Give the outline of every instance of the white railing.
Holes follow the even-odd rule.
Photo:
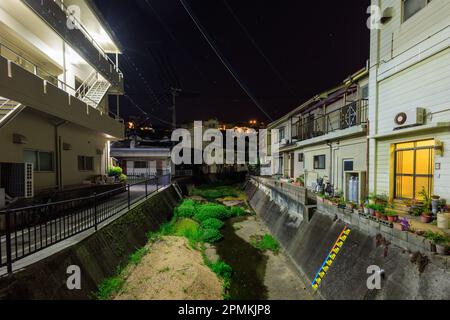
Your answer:
[[[123,78],[123,74],[116,63],[113,61],[103,49],[95,40],[85,28],[83,25],[73,14],[65,5],[62,0],[53,0],[61,9],[63,11],[66,13],[67,18],[70,18],[76,24],[78,28],[84,35],[93,45],[102,55],[105,59],[109,61],[114,67],[114,68],[119,75],[121,79]]]
[[[41,79],[47,83],[51,84],[60,89],[73,96],[78,91],[70,85],[61,80],[57,77],[38,66],[23,56],[1,42],[0,43],[0,55],[9,61],[10,61],[21,68],[33,74]],[[97,106],[98,104],[94,101],[85,96],[85,99],[89,101],[83,101],[80,97],[74,96],[77,98],[90,106],[94,105]],[[117,121],[123,122],[119,115],[115,115],[113,112],[109,111],[109,114],[114,117]],[[14,56],[14,60],[10,59]]]

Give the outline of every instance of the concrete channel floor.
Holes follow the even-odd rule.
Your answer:
[[[270,251],[265,253],[268,258],[264,283],[268,291],[268,300],[312,300],[317,298],[312,295],[310,289],[307,287],[289,259],[282,251],[276,255]],[[257,216],[252,216],[242,222],[236,223],[235,225],[236,234],[250,244],[252,236],[262,236],[266,234],[270,234],[269,230]]]

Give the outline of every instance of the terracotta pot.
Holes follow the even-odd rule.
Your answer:
[[[401,231],[405,231],[404,228],[402,224],[397,222],[394,222],[393,225],[394,229]]]
[[[381,220],[386,221],[388,221],[388,217],[384,215],[381,215]]]
[[[397,222],[398,218],[398,216],[388,216],[388,221],[391,223]]]
[[[420,217],[420,221],[423,223],[430,223],[432,221],[432,217],[433,216],[429,215],[422,214]]]
[[[380,212],[376,211],[375,212],[375,217],[378,217],[376,218],[381,219],[381,215],[382,216]]]
[[[444,256],[448,255],[449,251],[449,247],[446,245],[436,244],[436,252],[440,255],[444,255]]]

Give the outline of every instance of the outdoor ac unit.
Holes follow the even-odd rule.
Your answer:
[[[284,145],[288,144],[288,140],[287,139],[283,139],[280,141],[280,145]]]
[[[419,125],[423,125],[425,122],[425,109],[421,108],[417,108],[415,109],[410,110],[403,112],[402,112],[396,115],[394,119],[394,125],[397,129],[399,128],[410,127]]]

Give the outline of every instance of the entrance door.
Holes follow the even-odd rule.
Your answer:
[[[423,141],[412,142],[397,144],[395,150],[395,187],[394,194],[396,199],[420,199],[420,193],[424,188],[430,196],[433,192],[434,164],[434,140],[427,140]]]

